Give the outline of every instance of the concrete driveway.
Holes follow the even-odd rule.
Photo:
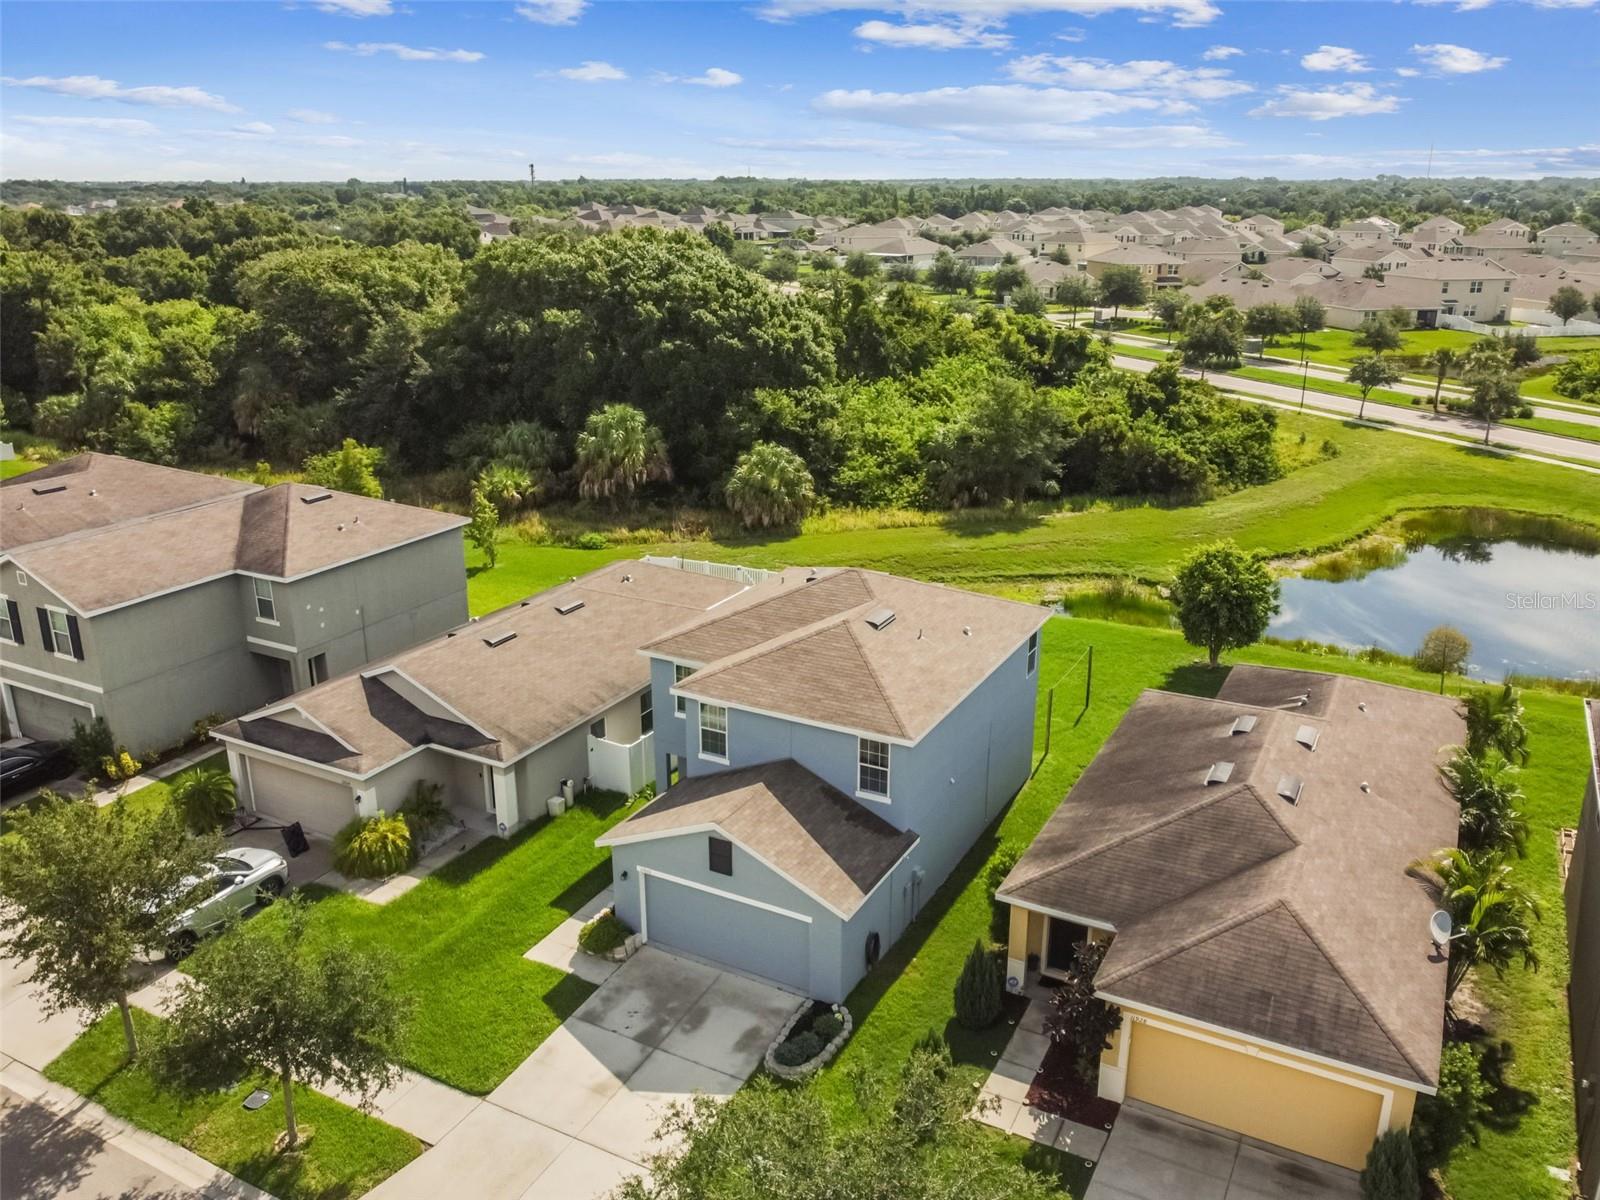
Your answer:
[[[442,1195],[470,1195],[515,1200],[597,1200],[641,1168],[647,1156],[667,1147],[654,1136],[668,1106],[698,1093],[730,1097],[757,1068],[768,1044],[803,998],[761,982],[646,946],[615,971],[564,1024],[432,1148],[369,1194],[372,1200],[435,1200]]]
[[[1136,1101],[1124,1103],[1097,1166],[1084,1200],[1252,1200],[1358,1200],[1360,1194],[1357,1173]]]

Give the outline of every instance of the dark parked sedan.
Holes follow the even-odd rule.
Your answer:
[[[72,773],[73,763],[67,747],[57,742],[35,742],[25,746],[0,749],[0,795],[9,798],[24,790],[60,779]]]

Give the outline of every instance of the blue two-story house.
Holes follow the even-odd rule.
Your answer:
[[[642,647],[650,662],[658,798],[598,840],[611,849],[617,914],[648,942],[722,963],[826,1001],[839,1001],[906,928],[978,836],[1020,789],[1031,769],[1041,627],[1049,615],[1041,608],[866,570],[786,571],[727,600],[704,617]]]

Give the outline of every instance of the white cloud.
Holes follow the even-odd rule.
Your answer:
[[[1243,55],[1245,51],[1235,46],[1218,44],[1209,47],[1201,56],[1204,61],[1220,61]]]
[[[1405,67],[1395,68],[1395,75],[1405,78],[1411,78],[1420,76],[1422,72],[1415,68]]]
[[[1373,85],[1362,83],[1350,83],[1319,89],[1309,89],[1280,84],[1275,98],[1250,111],[1251,116],[1302,118],[1318,121],[1350,116],[1363,116],[1397,112],[1401,101],[1400,97],[1379,91]]]
[[[1217,18],[1221,11],[1212,0],[921,0],[903,5],[891,0],[767,0],[757,11],[758,15],[770,21],[786,21],[810,15],[833,12],[860,11],[914,12],[919,18],[944,17],[990,25],[999,24],[1014,15],[1065,13],[1087,18],[1118,12],[1140,13],[1169,20],[1172,25],[1182,28],[1205,26]]]
[[[324,111],[305,108],[298,108],[289,111],[286,115],[292,120],[302,124],[324,125],[337,123],[338,117],[334,114]]]
[[[222,112],[238,112],[238,108],[220,96],[192,86],[146,86],[124,87],[116,81],[93,75],[58,77],[35,76],[24,78],[2,77],[6,85],[41,90],[88,100],[113,100],[125,103],[162,107],[190,107]]]
[[[1079,27],[1068,27],[1055,35],[1057,40],[1070,43],[1080,43],[1086,40],[1088,36],[1087,30]]]
[[[854,31],[855,36],[863,40],[891,47],[942,51],[960,49],[1006,49],[1011,43],[1011,38],[1006,34],[995,32],[977,23],[910,23],[896,24],[880,20],[871,20],[858,25]]]
[[[260,121],[254,121],[235,126],[232,131],[243,134],[259,136],[272,135],[277,131],[271,124]]]
[[[141,136],[158,132],[157,127],[150,122],[141,119],[68,116],[16,116],[9,119],[15,122],[42,128],[77,129]]]
[[[1235,78],[1224,68],[1183,68],[1165,60],[1137,60],[1115,63],[1103,59],[1040,54],[1021,57],[1006,64],[1006,71],[1012,78],[1028,83],[1120,92],[1131,91],[1166,97],[1179,97],[1195,100],[1216,100],[1253,91],[1252,85]]]
[[[1003,148],[970,146],[955,138],[934,137],[921,141],[908,141],[883,138],[846,137],[831,136],[797,139],[719,137],[718,144],[735,148],[764,150],[788,153],[857,153],[906,159],[936,159],[940,160],[1008,157],[1009,152]]]
[[[683,83],[717,89],[735,86],[743,82],[743,77],[736,72],[719,67],[710,67],[702,75],[683,79]]]
[[[403,61],[444,61],[462,63],[475,63],[486,57],[482,52],[461,49],[449,50],[431,47],[414,47],[392,42],[364,42],[351,45],[337,40],[323,43],[325,49],[370,57],[381,54],[390,54]]]
[[[1497,69],[1508,61],[1506,57],[1488,55],[1460,45],[1441,43],[1424,45],[1413,45],[1411,49],[1426,65],[1444,74],[1470,74]]]
[[[580,66],[559,69],[557,74],[571,80],[588,83],[619,81],[627,78],[626,72],[608,62],[593,60],[585,60]]]
[[[1300,60],[1300,65],[1308,71],[1323,72],[1366,72],[1371,70],[1363,55],[1350,48],[1331,45],[1321,45],[1316,51],[1304,55]]]
[[[394,11],[393,0],[319,0],[316,6],[320,11],[360,18],[392,15]]]
[[[587,0],[525,0],[515,6],[516,13],[529,21],[549,25],[571,25],[577,23],[587,6]]]

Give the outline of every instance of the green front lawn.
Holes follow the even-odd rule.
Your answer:
[[[928,1029],[942,1032],[975,1081],[987,1074],[1012,1028],[1005,1024],[974,1034],[954,1023],[952,989],[962,961],[976,938],[988,938],[991,916],[983,870],[1000,844],[1027,845],[1139,693],[1147,687],[1213,695],[1224,677],[1197,664],[1195,650],[1170,631],[1060,618],[1046,625],[1041,681],[1059,680],[1050,753],[1000,821],[975,845],[904,936],[847,1000],[857,1024],[855,1034],[819,1083],[843,1117],[854,1103],[847,1076],[851,1063],[892,1068]],[[1575,1150],[1564,987],[1567,970],[1555,831],[1575,821],[1584,786],[1586,752],[1581,703],[1576,697],[1528,691],[1525,697],[1535,756],[1523,776],[1533,834],[1522,877],[1541,894],[1546,914],[1538,933],[1545,967],[1537,974],[1515,971],[1504,981],[1478,980],[1476,987],[1492,1009],[1492,1032],[1515,1048],[1495,1116],[1476,1147],[1463,1146],[1448,1169],[1448,1181],[1454,1200],[1502,1200],[1506,1196],[1558,1198],[1566,1194],[1543,1168],[1568,1165]],[[1350,673],[1431,690],[1437,683],[1413,670],[1263,645],[1234,656],[1237,661]],[[1090,705],[1083,707],[1084,649],[1095,646],[1094,694]],[[1039,756],[1045,743],[1043,694],[1034,743]],[[1020,1157],[1027,1144],[1013,1138],[1007,1143]]]
[[[307,1088],[295,1089],[296,1120],[303,1136],[311,1135],[300,1151],[286,1156],[273,1147],[284,1126],[282,1102],[276,1079],[252,1077],[223,1092],[184,1097],[158,1086],[144,1067],[128,1063],[120,1016],[114,1011],[101,1018],[44,1069],[47,1078],[71,1088],[141,1128],[178,1143],[234,1175],[285,1200],[317,1200],[360,1196],[422,1153],[421,1143],[413,1136]],[[254,1113],[243,1110],[241,1101],[257,1086],[273,1092],[273,1100]],[[161,1024],[158,1018],[135,1009],[135,1025],[145,1045]]]
[[[558,819],[544,820],[507,841],[492,838],[467,851],[402,896],[380,907],[346,893],[312,885],[301,891],[314,899],[311,934],[389,953],[397,964],[396,987],[416,997],[417,1009],[401,1047],[405,1065],[468,1093],[485,1094],[493,1089],[590,995],[594,987],[575,976],[523,958],[522,954],[610,883],[609,853],[594,846],[594,839],[625,814],[625,799],[612,793],[591,793]],[[186,962],[185,969],[202,978],[215,942]],[[278,919],[270,908],[253,919]]]

